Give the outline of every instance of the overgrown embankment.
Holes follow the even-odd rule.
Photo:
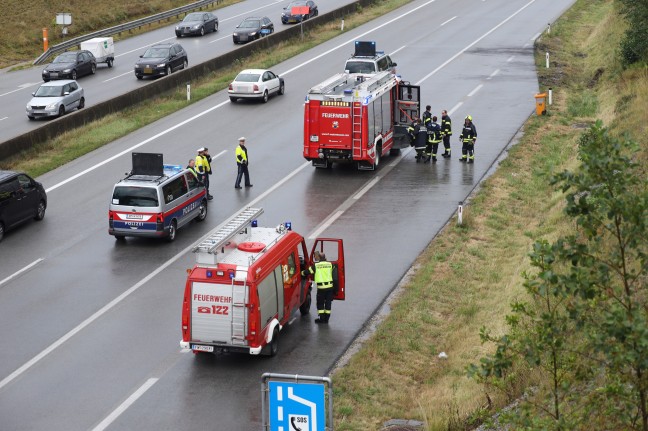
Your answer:
[[[648,104],[648,72],[644,66],[623,71],[616,55],[625,27],[612,0],[579,0],[538,42],[536,48],[540,83],[543,90],[552,87],[554,104],[548,108],[548,115],[528,119],[521,142],[510,150],[509,156],[473,197],[465,210],[463,227],[451,222],[420,257],[416,264],[418,270],[391,307],[391,313],[348,364],[334,374],[336,430],[378,430],[386,420],[394,418],[418,419],[426,422],[428,430],[459,430],[470,429],[533,388],[543,388],[552,381],[547,373],[524,362],[514,364],[496,386],[484,386],[466,375],[467,366],[494,352],[493,344],[481,344],[480,330],[486,326],[495,339],[509,330],[505,316],[511,313],[511,303],[530,299],[523,274],[534,272],[529,254],[536,239],[550,241],[577,232],[574,221],[565,215],[565,194],[549,183],[558,172],[579,168],[578,145],[581,134],[599,119],[603,120],[611,135],[617,137],[627,134],[639,143],[641,151],[633,156],[645,178],[647,162],[646,111]],[[544,69],[545,54],[551,52],[551,68]],[[447,360],[437,357],[442,351],[447,353]]]

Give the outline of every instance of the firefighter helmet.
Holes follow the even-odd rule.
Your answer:
[[[473,116],[469,115],[464,118],[470,121],[472,121],[472,117]]]

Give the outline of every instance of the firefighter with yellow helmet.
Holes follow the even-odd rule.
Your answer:
[[[476,128],[472,121],[472,117],[473,116],[469,115],[465,117],[464,123],[459,139],[462,144],[462,155],[459,162],[474,163],[474,145],[476,141],[477,135]]]

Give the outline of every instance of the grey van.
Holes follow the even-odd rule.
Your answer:
[[[204,186],[191,171],[180,166],[164,165],[163,175],[152,175],[132,174],[115,184],[109,209],[109,229],[108,233],[118,239],[122,239],[127,236],[154,237],[164,237],[171,242],[176,238],[177,229],[187,224],[193,220],[204,221],[207,215],[207,195]]]

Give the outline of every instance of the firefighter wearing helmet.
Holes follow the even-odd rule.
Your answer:
[[[313,257],[314,264],[301,272],[302,276],[309,274],[314,275],[314,282],[317,288],[316,302],[318,311],[318,318],[314,321],[319,324],[328,324],[331,313],[331,305],[335,294],[334,277],[334,272],[333,263],[326,261],[325,254],[315,250]]]
[[[472,117],[469,115],[465,117],[463,128],[458,140],[462,143],[462,156],[460,159],[461,162],[474,163],[474,145],[476,141],[477,135],[476,129],[472,121]]]

